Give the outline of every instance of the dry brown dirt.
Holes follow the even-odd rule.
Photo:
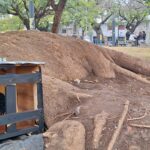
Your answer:
[[[105,51],[106,50],[83,41],[68,37],[65,38],[57,35],[43,32],[43,33],[37,31],[35,32],[31,32],[15,32],[0,34],[0,57],[6,57],[8,60],[43,61],[47,63],[43,68],[43,78],[44,96],[45,118],[48,127],[60,120],[69,119],[80,121],[85,126],[86,132],[86,150],[92,150],[92,140],[94,124],[93,125],[95,115],[104,111],[109,114],[106,125],[103,131],[101,140],[99,150],[104,150],[106,149],[114,131],[117,127],[118,121],[123,110],[124,104],[126,100],[130,101],[129,111],[127,118],[141,117],[146,111],[147,113],[146,117],[136,121],[132,121],[132,123],[150,125],[150,106],[149,102],[150,98],[150,84],[147,84],[128,77],[118,73],[114,75],[116,78],[107,79],[99,76],[99,73],[93,71],[93,65],[96,69],[100,58],[99,50]],[[150,129],[144,129],[146,128],[139,129],[129,126],[130,122],[126,119],[120,135],[115,145],[114,150],[132,150],[136,145],[136,149],[145,150],[149,150],[150,144]],[[68,118],[67,112],[74,112],[78,106],[80,109],[80,114],[74,114]],[[98,67],[101,68],[102,74],[107,74],[108,76],[113,76],[113,71],[107,72],[100,66]],[[103,59],[104,65],[109,65],[108,62]],[[75,82],[74,79],[80,79],[80,83]]]

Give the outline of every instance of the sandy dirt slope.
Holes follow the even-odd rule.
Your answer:
[[[150,107],[149,103],[150,97],[150,84],[147,84],[128,77],[115,71],[112,64],[118,59],[119,61],[120,52],[116,59],[109,57],[113,57],[114,53],[109,54],[108,50],[103,49],[83,41],[67,37],[66,38],[53,34],[43,32],[43,33],[37,31],[35,32],[15,32],[0,34],[0,56],[5,57],[9,60],[19,60],[42,61],[47,62],[43,69],[44,104],[45,110],[45,117],[48,128],[55,122],[66,119],[71,119],[79,121],[85,126],[86,132],[86,150],[93,150],[92,143],[94,124],[94,116],[104,111],[109,114],[106,125],[103,131],[99,149],[104,150],[106,149],[114,131],[117,127],[117,123],[123,110],[124,104],[126,100],[130,101],[129,111],[120,136],[115,145],[114,149],[125,150],[131,149],[135,147],[144,150],[149,150],[150,130],[145,128],[139,129],[129,126],[131,122],[127,122],[127,118],[131,118],[143,116],[146,110],[146,116],[142,119],[134,121],[131,123],[150,125],[150,121],[149,117]],[[69,118],[68,115],[73,112],[80,107],[80,111],[77,115],[73,113]],[[150,74],[149,70],[145,70],[145,74]],[[108,79],[101,77],[104,76],[112,78]],[[138,73],[136,68],[134,73]],[[73,81],[76,79],[80,79],[81,80]],[[133,71],[131,67],[129,71]],[[102,54],[98,51],[104,52]],[[126,57],[120,57],[123,59]]]

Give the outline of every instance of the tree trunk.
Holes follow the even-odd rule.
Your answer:
[[[19,15],[18,16],[28,31],[29,29],[30,31],[30,23],[29,18],[21,17],[23,16]]]
[[[99,44],[101,42],[99,41],[103,39],[100,39],[101,34],[102,36],[102,30],[100,29],[96,31],[97,36],[97,40]]]
[[[30,25],[27,23],[28,24],[24,23],[25,26],[27,30],[30,30]]]
[[[40,18],[36,18],[38,19],[35,19],[35,28],[37,28],[37,30],[39,26]]]
[[[126,29],[130,31],[131,33],[135,33],[134,32],[136,29],[141,23],[141,21],[137,21],[135,24],[131,24],[131,23],[126,25]]]
[[[53,8],[55,12],[54,19],[53,18],[53,23],[51,31],[53,33],[58,33],[59,29],[59,27],[62,15],[64,9],[66,4],[67,0],[60,0],[58,4],[56,6],[53,2],[54,7],[53,5]]]
[[[54,15],[53,23],[51,31],[53,33],[58,33],[59,29],[59,27],[61,19],[62,12],[55,12],[55,17]]]
[[[130,26],[126,26],[126,29],[132,33],[134,33],[135,30],[137,26],[133,25],[128,25]]]

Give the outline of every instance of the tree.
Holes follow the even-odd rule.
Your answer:
[[[97,0],[97,4],[99,8],[99,13],[96,20],[95,21],[93,25],[93,28],[97,34],[97,38],[99,39],[100,38],[100,34],[103,35],[102,31],[101,26],[109,20],[111,16],[115,14],[116,10],[116,2],[115,4],[114,0],[108,0],[100,1],[102,0]]]
[[[54,1],[55,0],[51,0],[51,5],[55,13],[53,22],[52,31],[53,33],[57,33],[58,31],[59,25],[61,20],[62,14],[66,4],[67,0],[59,0],[59,1],[56,5]]]
[[[150,0],[137,0],[138,3],[143,4],[143,5],[148,7],[149,9],[150,5]]]
[[[76,1],[68,0],[68,2],[66,6],[66,8],[63,14],[62,19],[62,24],[64,25],[68,25],[73,24],[74,28],[74,34],[76,34],[77,27],[81,27],[82,29],[82,35],[84,38],[84,35],[85,31],[91,28],[92,30],[92,24],[93,24],[98,13],[98,8],[96,4],[95,0],[89,0],[91,1],[84,0],[80,0]]]
[[[148,12],[148,10],[146,6],[142,4],[142,0],[131,0],[133,1],[129,0],[128,2],[123,0],[119,0],[118,6],[119,10],[118,11],[121,18],[126,21],[126,26],[127,30],[129,30],[132,34],[138,26],[144,21],[146,16],[147,16]]]
[[[35,8],[35,25],[37,29],[39,24],[39,23],[41,19],[49,15],[54,15],[53,25],[52,28],[52,32],[57,33],[62,13],[67,1],[68,0],[58,0],[60,1],[54,0],[34,0]],[[29,0],[1,0],[0,3],[0,13],[4,13],[9,14],[16,16],[18,16],[23,23],[29,31],[30,27],[29,16],[29,11],[28,6]]]

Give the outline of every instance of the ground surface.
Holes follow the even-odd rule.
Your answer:
[[[94,124],[93,123],[93,119],[95,115],[104,111],[109,114],[109,118],[107,119],[107,123],[103,131],[99,150],[106,150],[109,142],[115,129],[117,128],[117,124],[123,110],[125,101],[129,99],[130,103],[129,110],[127,118],[131,118],[143,116],[146,110],[147,114],[146,117],[137,121],[133,121],[132,123],[143,124],[150,125],[150,103],[149,105],[150,97],[150,85],[119,75],[118,74],[116,79],[110,79],[98,78],[90,76],[90,68],[83,56],[86,54],[93,55],[93,59],[97,61],[97,55],[93,52],[96,51],[96,47],[85,42],[77,41],[74,39],[60,37],[56,35],[45,33],[41,34],[40,32],[25,32],[21,33],[9,33],[0,35],[0,53],[1,57],[5,57],[9,60],[30,60],[43,61],[47,62],[43,69],[44,99],[45,109],[49,113],[46,118],[53,116],[54,117],[63,113],[67,113],[71,108],[80,106],[81,110],[79,114],[80,115],[68,117],[67,119],[77,120],[83,123],[86,129],[86,150],[92,150],[92,140]],[[137,129],[128,125],[131,123],[126,120],[120,135],[113,150],[133,150],[132,147],[136,145],[139,149],[135,150],[149,150],[150,144],[150,129]],[[65,92],[61,90],[63,81],[63,88],[69,92],[73,84],[75,90],[77,86],[78,91],[94,96],[92,98],[81,99],[72,98],[68,100]],[[132,55],[149,59],[150,55],[150,48],[143,49],[131,48],[114,48],[116,49],[128,53]],[[76,78],[81,79],[81,83],[73,82]],[[58,121],[66,119],[66,115],[58,119]],[[72,84],[70,86],[66,83]],[[57,81],[58,78],[61,81]],[[48,79],[54,77],[50,80]]]
[[[107,149],[108,144],[110,139],[111,139],[112,134],[116,128],[117,127],[117,123],[121,114],[123,110],[125,101],[129,99],[130,103],[128,118],[133,117],[134,118],[144,115],[145,111],[147,111],[148,115],[143,119],[139,121],[126,122],[124,126],[120,136],[119,139],[116,144],[114,149],[123,150],[128,150],[129,148],[130,147],[134,145],[139,146],[141,150],[148,150],[148,147],[150,147],[149,143],[150,137],[150,129],[141,129],[137,130],[136,128],[132,128],[128,126],[128,124],[133,123],[145,124],[149,125],[150,123],[149,113],[150,109],[149,101],[150,99],[150,86],[130,79],[124,78],[123,78],[116,80],[117,79],[111,80],[102,80],[101,79],[99,83],[88,83],[82,82],[78,85],[77,86],[84,90],[89,94],[91,94],[95,96],[86,100],[79,104],[81,107],[81,113],[78,117],[80,118],[74,119],[80,121],[85,125],[87,134],[86,137],[86,150],[92,150],[92,143],[93,127],[94,129],[93,123],[93,119],[95,115],[103,111],[108,112],[109,114],[109,118],[107,122],[106,126],[103,132],[102,139],[100,143],[100,150],[104,150]]]

